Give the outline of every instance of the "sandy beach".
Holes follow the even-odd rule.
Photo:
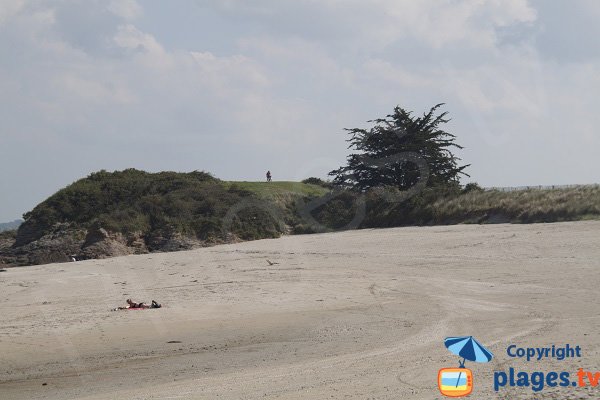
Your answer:
[[[442,399],[437,387],[438,369],[458,366],[458,359],[444,347],[443,340],[446,336],[474,335],[496,355],[489,364],[466,363],[474,372],[474,399],[554,398],[600,398],[600,388],[546,388],[535,396],[530,388],[504,388],[496,393],[493,389],[493,372],[511,367],[531,371],[576,371],[580,367],[600,371],[600,315],[596,309],[600,299],[600,221],[522,225],[470,225],[363,230],[329,234],[294,236],[173,253],[163,253],[9,269],[0,273],[0,399]],[[561,345],[568,343],[582,347],[582,358],[533,362],[508,357],[505,350],[511,343],[523,347]],[[129,298],[149,302],[153,299],[163,304],[163,309],[136,311],[109,311]]]

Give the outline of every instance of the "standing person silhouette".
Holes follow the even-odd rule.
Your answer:
[[[270,170],[266,173],[267,182],[271,182],[272,180],[272,178]]]

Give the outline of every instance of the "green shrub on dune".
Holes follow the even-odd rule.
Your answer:
[[[114,172],[100,171],[76,182],[59,191],[24,215],[25,221],[19,230],[17,241],[21,246],[46,234],[55,224],[66,223],[82,228],[94,226],[121,233],[141,232],[145,235],[166,230],[204,240],[217,240],[223,236],[222,221],[230,209],[235,205],[257,196],[252,192],[236,186],[229,186],[205,172],[176,173],[170,172],[150,173],[133,169]],[[281,233],[280,222],[262,208],[249,206],[239,211],[232,219],[229,232],[242,239],[255,239],[263,237],[274,237]],[[261,198],[261,202],[269,201]]]

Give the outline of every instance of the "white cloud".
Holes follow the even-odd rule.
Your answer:
[[[241,89],[247,89],[250,85],[254,90],[269,85],[269,80],[258,64],[250,58],[241,55],[237,55],[222,57],[218,57],[209,52],[199,52],[193,51],[189,53],[197,64],[197,77],[204,82],[211,85],[218,91],[226,92],[233,89],[237,91]]]
[[[382,49],[399,40],[406,39],[416,40],[434,48],[440,48],[446,45],[459,43],[471,46],[488,47],[494,44],[497,28],[517,23],[530,23],[536,20],[536,13],[526,0],[492,0],[488,1],[474,0],[457,1],[451,0],[374,0],[370,1],[356,0],[300,0],[293,2],[258,1],[250,5],[245,0],[229,0],[225,2],[214,0],[212,6],[226,15],[247,15],[258,19],[268,28],[294,34],[301,30],[307,35],[314,33],[321,34],[320,39],[327,41],[332,39],[338,41],[343,37],[349,38],[353,44],[378,49]]]
[[[450,0],[429,0],[416,2],[408,1],[380,0],[379,3],[389,17],[383,21],[371,21],[380,25],[379,30],[387,30],[389,37],[387,42],[392,42],[398,38],[408,36],[422,41],[437,49],[452,44],[460,43],[480,47],[490,47],[494,45],[496,38],[496,28],[516,23],[531,22],[535,20],[536,16],[535,11],[528,5],[527,0],[494,1],[466,1],[458,2]]]
[[[437,83],[435,79],[422,73],[410,71],[401,67],[396,67],[389,62],[378,58],[374,58],[367,61],[364,66],[367,75],[377,77],[385,82],[393,84],[397,86],[406,88],[410,87],[414,88],[429,89]]]
[[[0,2],[0,25],[14,16],[22,9],[25,4],[25,0],[4,0]]]
[[[139,31],[134,25],[128,24],[126,25],[119,26],[117,34],[114,36],[114,40],[117,45],[123,48],[146,52],[158,55],[164,55],[165,53],[164,49],[152,35]]]
[[[142,7],[138,4],[136,0],[111,0],[108,6],[108,10],[112,12],[116,15],[126,20],[131,20],[135,19],[141,15],[143,11]]]
[[[62,90],[66,91],[70,95],[76,96],[81,101],[93,103],[105,103],[110,102],[116,105],[130,104],[135,101],[134,97],[126,88],[113,85],[107,82],[100,82],[84,78],[71,74],[67,74],[57,78],[55,82],[56,86]]]

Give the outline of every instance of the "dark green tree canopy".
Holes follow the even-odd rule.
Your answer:
[[[344,129],[350,133],[349,148],[358,152],[347,156],[347,165],[330,172],[334,184],[360,191],[364,191],[374,187],[393,186],[405,190],[417,185],[436,186],[458,184],[460,175],[468,176],[463,170],[470,165],[459,166],[460,159],[451,152],[452,148],[463,149],[455,141],[455,136],[443,130],[440,126],[450,121],[446,118],[447,112],[437,112],[443,103],[436,105],[421,117],[417,118],[410,112],[398,106],[394,108],[394,112],[385,118],[368,121],[376,124],[368,130],[356,128],[352,129]]]

